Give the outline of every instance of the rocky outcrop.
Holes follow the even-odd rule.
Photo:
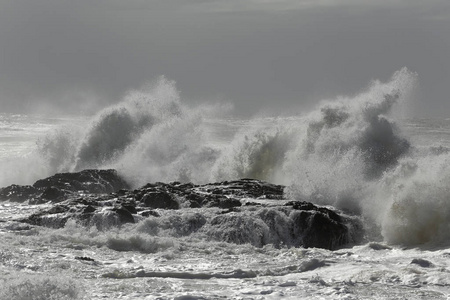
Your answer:
[[[121,189],[128,189],[129,185],[119,176],[115,170],[110,169],[108,170],[86,170],[75,173],[59,173],[44,179],[36,181],[32,186],[25,186],[13,185],[0,189],[0,201],[8,201],[19,202],[28,201],[31,203],[41,203],[49,201],[56,202],[66,199],[80,193],[92,194],[109,193],[115,192]]]
[[[32,201],[39,195],[44,191],[40,191],[40,190],[29,185],[24,186],[16,185],[15,186],[14,184],[7,187],[0,189],[0,201],[8,201],[17,202]]]
[[[308,202],[290,202],[285,205],[292,206],[294,210],[292,215],[294,235],[302,236],[301,245],[305,247],[315,247],[329,249],[334,249],[344,244],[349,243],[349,229],[345,221],[345,219],[332,210],[322,207],[318,207]]]
[[[269,244],[292,247],[318,247],[328,249],[334,249],[357,241],[357,237],[362,228],[357,219],[324,207],[320,207],[308,202],[292,201],[283,198],[284,186],[251,179],[245,179],[200,185],[176,182],[168,183],[152,183],[135,190],[128,189],[128,185],[120,178],[114,170],[88,170],[77,173],[59,174],[37,182],[32,186],[11,186],[0,190],[0,200],[23,201],[27,199],[36,203],[45,202],[53,203],[50,209],[44,209],[19,221],[30,224],[57,228],[65,226],[66,222],[71,219],[86,226],[95,226],[100,230],[106,230],[113,226],[122,226],[151,218],[152,233],[157,235],[159,231],[169,232],[175,237],[193,235],[203,238],[239,244],[248,243],[258,247]]]

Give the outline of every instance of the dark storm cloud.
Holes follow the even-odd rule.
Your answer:
[[[345,93],[352,93],[366,86],[369,80],[376,78],[386,80],[395,71],[405,66],[419,73],[423,103],[418,106],[429,114],[450,108],[447,86],[450,81],[450,60],[446,59],[450,51],[450,11],[447,1],[303,1],[226,0],[206,1],[195,0],[135,1],[100,0],[96,1],[41,0],[25,1],[7,1],[0,2],[0,109],[55,108],[73,110],[95,110],[100,105],[119,101],[123,93],[161,75],[177,81],[177,86],[183,97],[191,100],[228,99],[236,104],[237,110],[247,113],[264,109],[299,107],[323,98]]]

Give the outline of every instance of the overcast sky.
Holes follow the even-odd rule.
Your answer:
[[[393,73],[405,66],[418,73],[420,102],[415,108],[420,116],[450,116],[450,1],[382,0],[315,0],[154,0],[1,0],[0,5],[0,111],[25,111],[39,107],[50,110],[66,108],[72,112],[94,111],[102,106],[120,101],[126,92],[162,75],[176,82],[184,102],[192,102],[225,100],[234,103],[237,112],[247,114],[264,110],[300,110],[324,98],[332,98],[337,95],[352,94],[366,87],[371,79],[388,80]]]

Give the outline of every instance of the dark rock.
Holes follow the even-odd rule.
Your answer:
[[[63,197],[67,194],[63,191],[65,190],[61,190],[53,186],[49,187],[47,187],[43,192],[40,197],[44,200],[49,200],[54,201],[63,199]]]
[[[246,201],[245,206],[261,206],[262,204],[261,203],[253,202],[247,202]]]
[[[333,250],[348,243],[356,240],[349,228],[359,229],[357,222],[350,218],[343,217],[338,221],[333,211],[328,212],[325,208],[307,205],[310,210],[296,210],[289,206],[254,207],[250,210],[245,209],[224,211],[210,221],[205,233],[213,239],[240,244],[245,243],[249,243],[255,246],[260,247],[267,244],[272,244],[276,247],[286,246],[291,247],[312,247],[323,248]]]
[[[380,250],[392,250],[392,248],[386,245],[381,244],[374,242],[372,242],[368,244],[368,247],[373,250],[379,251]]]
[[[193,192],[190,192],[185,195],[185,199],[189,202],[189,207],[194,208],[198,208],[202,206],[202,203],[205,198],[204,196],[198,194]],[[193,187],[188,187],[191,188]]]
[[[89,261],[94,262],[95,260],[89,257],[81,256],[76,256],[75,259],[85,261]]]
[[[0,201],[4,201],[23,202],[27,200],[32,200],[34,196],[35,198],[39,192],[39,190],[30,185],[22,186],[16,185],[13,185],[0,189]]]
[[[120,223],[124,224],[125,223],[135,223],[134,218],[131,212],[126,209],[122,208],[116,208],[112,210],[117,214],[117,215],[119,219]]]
[[[169,193],[163,192],[148,192],[142,197],[141,202],[147,207],[155,208],[170,209],[178,209],[179,205],[177,201],[173,199],[171,195]]]
[[[202,203],[202,206],[207,207],[214,207],[225,208],[223,209],[229,208],[238,207],[242,205],[242,204],[239,199],[229,198],[225,196],[216,194],[211,194],[213,195],[208,196],[207,195]]]
[[[301,201],[291,201],[285,204],[287,206],[292,206],[293,209],[298,210],[305,210],[307,211],[312,210],[316,210],[317,208],[318,207],[309,202]]]
[[[218,207],[221,208],[227,209],[236,207],[240,207],[242,205],[240,201],[241,200],[230,198],[226,198],[224,199],[220,199]]]
[[[30,203],[37,204],[52,201],[58,202],[78,192],[91,193],[91,194],[108,193],[128,189],[129,185],[119,176],[115,170],[85,170],[77,173],[60,173],[44,179],[36,181],[32,186],[27,185],[25,186],[13,185],[0,189],[0,201],[10,201],[21,202],[29,200]]]
[[[67,212],[69,207],[65,205],[56,205],[46,211],[47,214],[58,214]]]
[[[128,194],[129,192],[129,191],[125,189],[121,189],[117,191],[116,194],[118,196],[124,196]]]
[[[413,259],[411,262],[411,264],[415,264],[425,268],[428,268],[434,266],[430,261],[424,259],[418,258],[417,259]]]
[[[132,214],[136,214],[137,212],[136,208],[136,204],[132,205],[134,204],[128,203],[130,204],[122,204],[122,208],[128,211]]]
[[[53,206],[18,221],[34,225],[58,228],[64,226],[70,218],[86,226],[96,226],[98,230],[106,230],[112,227],[135,222],[147,217],[158,217],[149,223],[153,226],[150,230],[155,234],[162,229],[177,237],[189,235],[195,232],[214,240],[240,244],[248,243],[258,247],[271,244],[277,247],[314,247],[334,249],[357,241],[363,229],[356,220],[339,212],[307,202],[293,201],[273,201],[283,199],[284,186],[271,184],[257,180],[247,179],[199,185],[189,183],[183,184],[178,182],[166,183],[159,182],[151,183],[134,190],[128,190],[125,182],[112,170],[88,170],[77,173],[57,174],[46,179],[37,181],[33,186],[11,186],[0,190],[0,199],[8,199],[59,202]],[[272,201],[263,202],[267,199]]]
[[[231,181],[227,181],[219,183],[208,184],[197,187],[201,190],[206,191],[211,194],[220,195],[230,195],[242,197],[255,198],[263,197],[267,199],[283,199],[284,186],[267,183],[259,180],[251,179],[240,179],[242,180]]]
[[[92,213],[96,211],[96,207],[95,209],[92,205],[88,205],[84,207],[83,207],[81,211],[84,214]]]
[[[110,193],[118,191],[122,189],[128,189],[129,185],[119,176],[115,170],[109,169],[111,170],[85,170],[75,173],[59,173],[45,179],[39,180],[34,183],[33,187],[40,189],[54,187],[62,190],[75,191],[84,191],[88,193]]]
[[[323,248],[332,250],[337,248],[350,242],[350,236],[348,228],[343,221],[334,212],[326,211],[326,209],[321,209],[317,208],[314,210],[302,210],[292,213],[291,217],[294,222],[294,235],[300,238],[300,244],[306,248],[311,247]]]
[[[40,213],[34,214],[25,219],[21,220],[22,221],[29,224],[34,225],[47,227],[52,228],[60,228],[64,227],[70,216],[66,214],[61,214],[45,211]]]

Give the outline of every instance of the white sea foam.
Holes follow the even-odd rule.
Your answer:
[[[27,300],[31,299],[36,300],[60,300],[81,299],[84,293],[80,285],[76,282],[70,279],[59,276],[41,276],[21,274],[15,278],[2,278],[2,284],[0,288],[0,299],[19,300]]]
[[[310,249],[266,246],[261,248],[246,244],[239,245],[202,239],[192,234],[180,237],[169,228],[177,222],[173,218],[164,217],[143,221],[138,224],[116,228],[106,231],[99,231],[94,227],[88,229],[70,221],[65,228],[55,229],[36,227],[32,234],[13,232],[3,234],[4,242],[0,246],[0,267],[2,271],[0,294],[5,299],[140,299],[211,298],[255,298],[318,299],[347,299],[400,298],[407,294],[410,299],[446,299],[450,291],[448,250],[444,249],[430,251],[417,249],[403,249],[383,243],[371,243],[333,251],[311,248]]]

